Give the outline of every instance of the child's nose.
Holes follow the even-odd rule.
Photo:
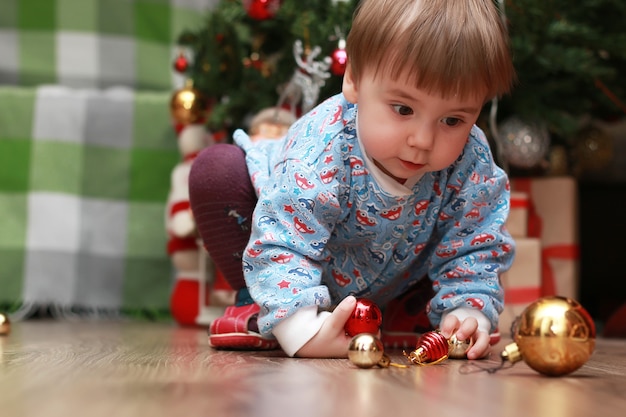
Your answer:
[[[408,143],[410,146],[425,150],[431,150],[433,146],[434,142],[434,131],[430,127],[426,126],[419,126],[409,135],[408,139]]]

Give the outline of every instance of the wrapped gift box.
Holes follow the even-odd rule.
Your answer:
[[[516,241],[516,255],[511,268],[500,276],[501,282],[505,292],[505,307],[503,312],[500,316],[499,329],[503,336],[507,337],[515,320],[527,306],[538,299],[541,295],[541,261],[542,245],[540,239],[536,238],[518,238]]]
[[[558,295],[576,299],[578,295],[579,261],[578,212],[578,201],[577,184],[574,178],[568,177],[540,177],[538,178],[517,178],[512,180],[512,190],[516,192],[526,192],[529,197],[528,220],[528,236],[539,238],[541,242],[542,255],[541,278],[541,296]]]
[[[528,214],[530,203],[528,193],[512,191],[510,198],[510,210],[506,225],[507,229],[514,238],[523,237],[527,237],[528,225]]]

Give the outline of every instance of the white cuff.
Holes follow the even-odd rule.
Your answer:
[[[318,314],[318,306],[307,306],[299,309],[296,313],[282,321],[274,327],[273,333],[283,350],[288,356],[293,357],[297,351],[316,335],[325,320],[331,313],[327,311],[323,311]]]
[[[453,310],[447,312],[443,314],[442,319],[442,323],[449,314],[457,317],[459,321],[463,322],[462,321],[469,317],[474,317],[478,322],[478,329],[485,332],[489,334],[491,333],[491,324],[488,318],[480,311],[474,308],[466,307],[460,307]]]

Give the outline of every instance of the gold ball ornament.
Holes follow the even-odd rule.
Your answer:
[[[548,175],[557,176],[562,176],[568,174],[569,166],[569,159],[568,152],[564,146],[558,145],[554,145],[551,149],[549,153],[549,166]]]
[[[379,364],[384,356],[384,346],[381,340],[374,335],[369,333],[361,333],[352,338],[349,346],[348,355],[349,360],[355,365],[360,368],[370,368]]]
[[[529,367],[542,374],[550,376],[560,376],[573,372],[585,364],[594,351],[596,334],[594,322],[588,312],[576,301],[570,298],[557,296],[541,298],[526,307],[515,323],[513,334],[514,342],[506,346],[501,354],[503,361],[514,363],[523,360]]]
[[[186,86],[174,92],[170,101],[170,114],[175,123],[185,125],[202,122],[207,116],[209,112],[209,108],[208,101],[201,92],[193,87],[188,83]]]
[[[575,138],[575,146],[574,150],[576,166],[576,170],[578,174],[590,173],[600,171],[611,163],[614,154],[612,138],[601,128],[594,126],[587,126],[579,131]]]
[[[0,336],[3,335],[7,335],[10,333],[11,329],[11,324],[8,315],[4,314],[5,313],[0,313]]]
[[[457,339],[456,335],[452,335],[448,341],[449,349],[448,353],[448,357],[454,359],[464,359],[467,357],[466,354],[469,349],[473,344],[472,340],[467,340],[461,341]]]

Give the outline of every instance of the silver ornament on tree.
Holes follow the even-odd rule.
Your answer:
[[[550,135],[546,125],[541,122],[527,122],[516,116],[512,116],[500,124],[498,128],[499,141],[499,145],[502,149],[502,155],[506,160],[508,164],[517,168],[528,169],[536,167],[545,161],[550,148]]]

